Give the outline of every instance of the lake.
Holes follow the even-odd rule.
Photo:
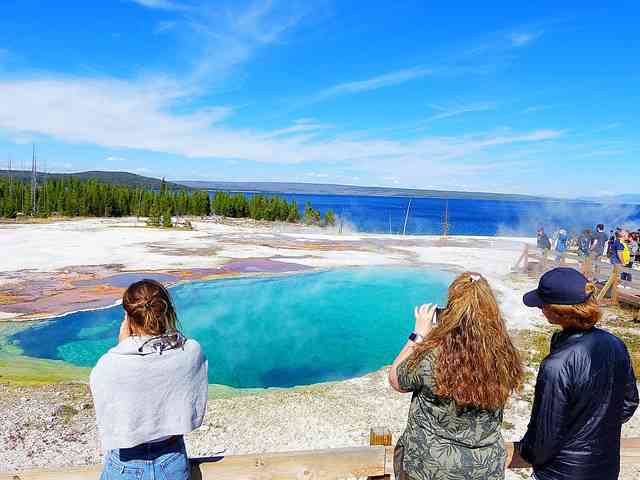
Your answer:
[[[414,267],[367,267],[340,269],[273,277],[214,280],[179,285],[171,289],[183,332],[200,342],[209,360],[209,382],[240,388],[255,387],[287,387],[351,378],[371,372],[391,363],[413,329],[413,307],[423,303],[445,304],[447,288],[454,274]],[[36,324],[9,337],[8,341],[28,356],[60,360],[79,366],[93,367],[101,355],[114,346],[124,311],[120,305],[106,309],[80,312]]]
[[[591,202],[571,201],[523,201],[464,199],[414,198],[411,202],[406,229],[407,234],[422,235],[442,234],[443,211],[447,208],[450,227],[449,233],[453,235],[503,236],[534,236],[538,226],[543,225],[549,233],[561,227],[575,233],[585,228],[593,228],[598,223],[605,223],[607,230],[624,225],[635,228],[640,227],[640,205],[602,205]],[[276,194],[287,199],[297,201],[302,213],[305,202],[311,202],[312,206],[323,214],[330,209],[339,216],[347,229],[370,233],[403,233],[409,198],[374,196],[323,195],[293,194]],[[253,193],[244,193],[249,197]]]

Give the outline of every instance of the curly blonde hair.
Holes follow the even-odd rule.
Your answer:
[[[488,410],[496,410],[502,408],[513,391],[519,389],[523,381],[523,368],[520,356],[511,340],[494,295],[486,279],[477,273],[465,272],[456,278],[448,289],[448,305],[438,316],[438,321],[424,341],[416,347],[408,361],[408,367],[414,370],[429,352],[436,351],[435,380],[435,393],[442,397],[453,399],[459,408],[472,407]]]

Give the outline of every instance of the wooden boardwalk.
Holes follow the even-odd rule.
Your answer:
[[[370,446],[362,447],[228,456],[191,459],[192,480],[308,480],[385,479],[394,478],[392,437],[387,428],[372,429],[370,436]],[[0,474],[0,480],[99,480],[102,465],[91,466],[52,470],[31,470],[10,474]],[[621,465],[640,465],[640,438],[623,438],[621,446]],[[530,467],[518,457],[513,455],[513,444],[506,443],[509,469],[520,469]]]

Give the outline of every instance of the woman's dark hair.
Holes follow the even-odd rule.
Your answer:
[[[176,330],[177,318],[175,310],[169,293],[165,287],[160,283],[154,280],[148,279],[144,279],[130,285],[124,293],[123,298],[123,306],[128,316],[131,325],[137,327],[138,330],[150,335],[162,335]]]

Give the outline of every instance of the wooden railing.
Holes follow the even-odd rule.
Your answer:
[[[518,272],[537,275],[541,275],[547,271],[560,266],[574,268],[580,271],[598,286],[598,300],[602,301],[606,299],[613,304],[625,303],[640,308],[640,270],[624,267],[620,265],[613,265],[601,257],[582,256],[572,252],[559,252],[539,249],[526,245],[513,270]],[[636,316],[640,315],[639,311]]]
[[[393,478],[393,449],[390,432],[385,429],[373,429],[370,438],[372,446],[364,447],[228,456],[191,459],[192,480],[334,480],[357,479],[380,479]],[[101,464],[92,466],[50,470],[30,470],[9,474],[0,474],[0,480],[98,480],[102,468]],[[621,465],[640,465],[640,438],[624,438],[621,445]],[[517,469],[529,467],[518,457],[513,455],[513,444],[506,443],[508,454],[508,468]]]

